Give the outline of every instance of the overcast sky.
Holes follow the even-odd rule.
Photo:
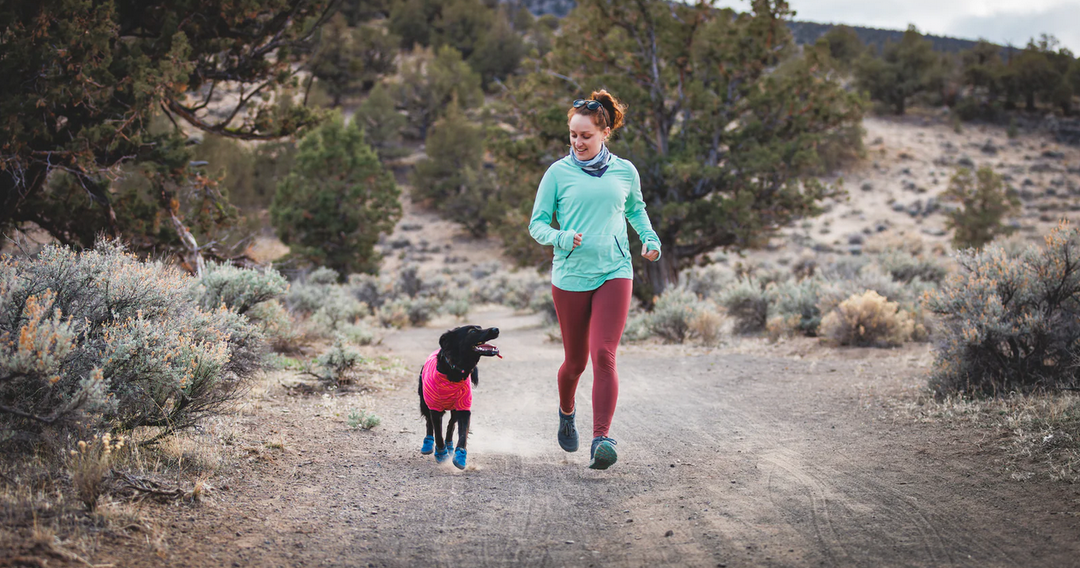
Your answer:
[[[1080,54],[1080,0],[878,0],[788,0],[798,20],[903,30],[910,24],[914,24],[920,32],[966,39],[984,38],[994,43],[1022,47],[1033,37],[1046,33],[1054,36],[1075,55]],[[741,11],[749,10],[748,0],[719,0],[717,5],[733,7]]]

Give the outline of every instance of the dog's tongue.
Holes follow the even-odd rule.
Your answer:
[[[485,356],[498,356],[501,360],[502,356],[499,352],[499,348],[493,345],[484,343],[474,346],[475,351]]]

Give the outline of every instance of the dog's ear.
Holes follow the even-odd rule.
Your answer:
[[[448,349],[453,347],[454,338],[455,334],[455,330],[450,330],[441,335],[439,343],[441,349]]]

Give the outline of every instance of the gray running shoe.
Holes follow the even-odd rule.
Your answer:
[[[578,434],[576,430],[575,421],[576,410],[569,415],[565,415],[559,410],[559,420],[558,441],[561,448],[567,452],[574,452],[578,450],[579,444]]]
[[[592,469],[603,470],[616,463],[617,459],[617,455],[614,446],[618,443],[613,439],[599,435],[592,440],[591,459],[588,467]]]

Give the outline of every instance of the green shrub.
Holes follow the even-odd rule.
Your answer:
[[[369,306],[372,310],[376,310],[396,295],[395,287],[393,283],[374,275],[368,274],[353,274],[348,277],[347,286],[348,292],[358,300]]]
[[[311,316],[311,322],[317,332],[324,336],[331,336],[346,325],[354,324],[358,320],[366,316],[370,313],[369,307],[348,294],[339,287],[335,286],[336,293],[328,296],[326,302]]]
[[[535,313],[540,313],[543,317],[544,324],[558,324],[558,319],[553,297],[550,287],[546,287],[542,290],[538,290],[533,296],[528,308]]]
[[[739,280],[733,285],[721,292],[718,303],[725,308],[729,316],[733,318],[735,322],[734,332],[741,334],[757,333],[764,330],[767,322],[768,302],[761,284],[756,278],[744,278]]]
[[[374,248],[381,234],[390,233],[401,214],[400,193],[390,172],[385,169],[372,149],[365,141],[363,131],[355,121],[346,126],[338,114],[316,129],[306,134],[300,142],[293,169],[278,185],[270,210],[272,223],[282,241],[290,247],[290,256],[312,265],[332,267],[342,273],[376,272],[380,258]]]
[[[959,201],[960,206],[947,214],[946,226],[954,231],[953,243],[956,248],[981,247],[990,242],[1000,235],[1007,235],[1014,229],[1004,224],[1004,220],[1020,210],[1020,199],[1006,191],[1004,180],[989,167],[983,167],[974,173],[966,168],[959,168],[950,180],[948,189],[942,195],[943,200]]]
[[[20,431],[33,437],[47,427],[118,430],[128,432],[145,426],[161,435],[195,425],[201,417],[218,411],[237,396],[247,380],[261,365],[265,354],[262,336],[246,317],[227,308],[203,309],[192,298],[193,278],[159,262],[142,262],[116,244],[100,243],[96,249],[80,253],[50,245],[34,258],[13,258],[0,262],[0,378],[0,438]]]
[[[994,244],[981,252],[971,249],[957,253],[956,260],[963,271],[950,277],[938,292],[927,296],[926,307],[940,317],[943,331],[931,380],[932,387],[939,393],[966,392],[1000,395],[1013,391],[1029,391],[1078,386],[1076,371],[1080,356],[1080,234],[1064,223],[1048,235],[1043,246],[1032,246],[1017,259]]]
[[[716,308],[712,303],[699,300],[695,294],[680,287],[675,287],[664,292],[657,300],[647,320],[649,332],[669,343],[683,343],[691,337],[696,337],[706,343],[713,343],[719,334],[719,319]]]
[[[367,323],[363,321],[341,325],[338,331],[342,337],[352,343],[360,345],[369,345],[375,342],[376,337],[375,333]]]
[[[348,422],[349,426],[355,429],[360,429],[369,430],[377,426],[381,423],[381,419],[376,414],[361,410],[360,411],[354,410],[349,413]]]
[[[363,361],[362,355],[356,350],[346,345],[343,337],[337,336],[330,348],[316,358],[315,362],[317,371],[307,371],[307,374],[314,376],[323,382],[337,386],[341,386],[353,383],[355,370]]]
[[[944,279],[948,272],[946,267],[932,258],[924,255],[915,255],[902,250],[889,250],[877,256],[877,263],[897,282],[910,283],[916,280],[924,282],[940,283]]]
[[[280,351],[291,352],[297,350],[301,334],[297,331],[297,327],[289,313],[277,299],[257,304],[246,314],[254,325],[260,330],[273,351]]]
[[[647,339],[652,336],[650,325],[650,314],[645,312],[637,312],[631,311],[628,317],[621,340],[623,344]]]
[[[854,295],[840,303],[836,308],[824,316],[820,324],[821,335],[843,345],[866,347],[884,347],[901,345],[911,337],[914,325],[909,313],[901,309],[897,303],[891,302],[873,290],[868,290],[864,293]]]
[[[789,281],[770,286],[766,291],[766,298],[768,302],[768,313],[767,324],[771,335],[775,336],[789,331],[812,337],[817,335],[822,316],[819,306],[819,296],[822,282],[817,279],[808,278],[798,281]]]
[[[223,305],[240,314],[244,314],[257,304],[276,298],[286,291],[288,287],[286,280],[272,268],[261,272],[250,269],[239,268],[231,265],[209,262],[206,267],[203,277],[197,280],[194,289],[196,301],[203,309],[212,309]]]
[[[731,269],[714,264],[703,266],[694,266],[683,271],[679,276],[680,286],[693,293],[698,297],[705,299],[714,299],[719,297],[720,293],[735,281],[735,274]]]

